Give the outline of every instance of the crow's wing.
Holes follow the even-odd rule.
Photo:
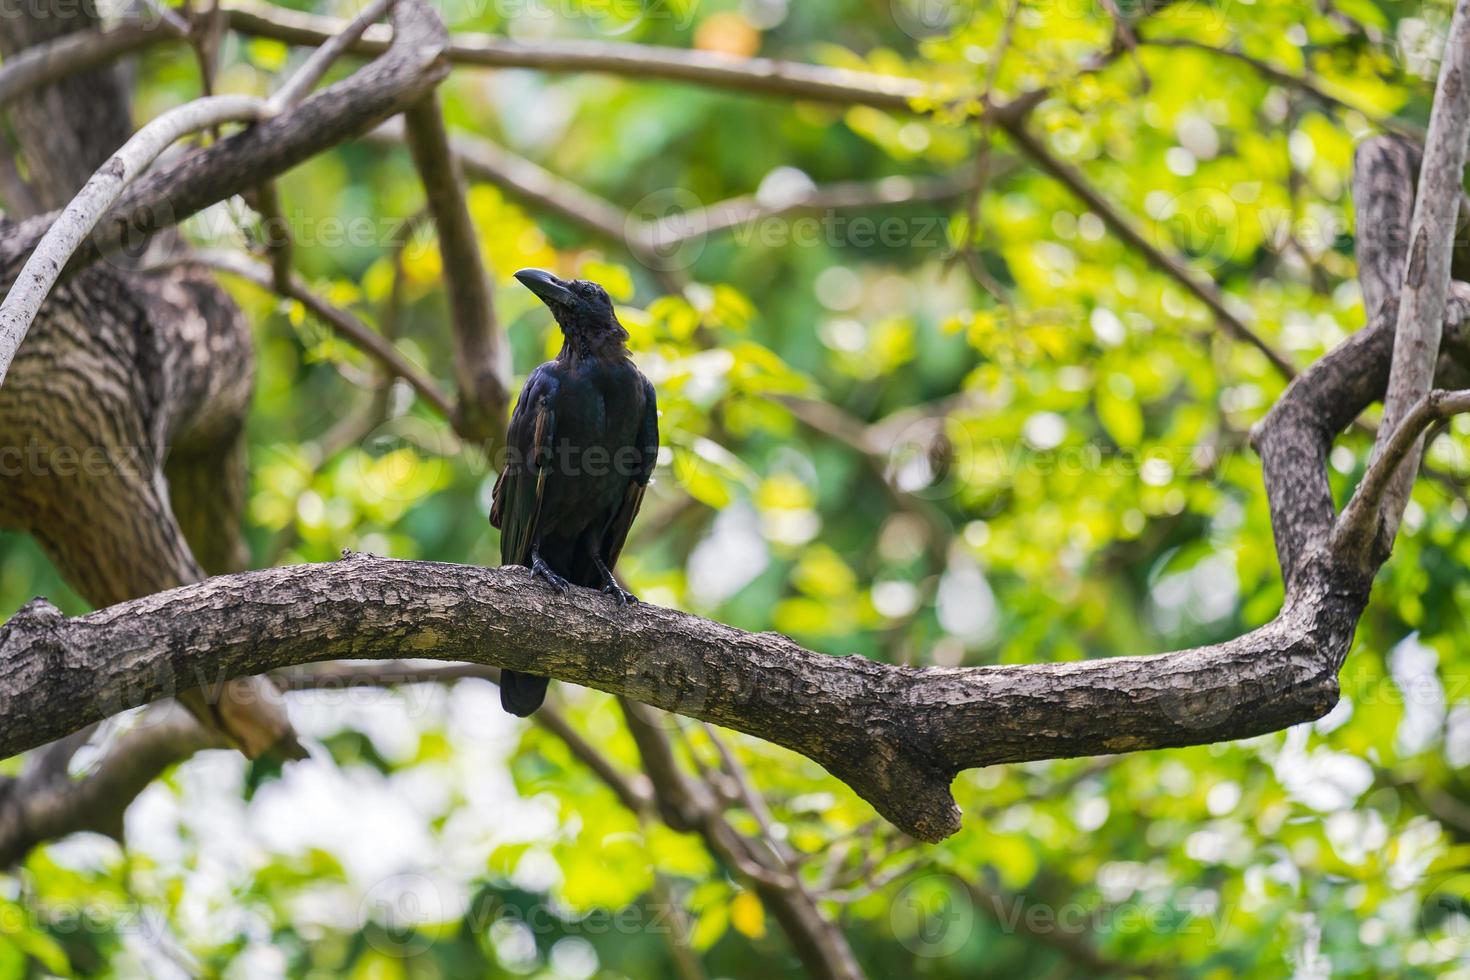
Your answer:
[[[615,566],[633,522],[639,510],[656,461],[659,441],[656,393],[650,382],[640,374],[639,378],[644,389],[645,407],[638,431],[636,447],[640,454],[640,467],[634,480],[630,481],[623,498],[605,532],[602,544],[603,560],[610,570]]]
[[[538,368],[528,379],[515,408],[507,433],[507,460],[494,488],[490,523],[501,531],[501,564],[529,565],[531,549],[538,529],[554,438],[555,414],[552,406],[559,383],[553,365],[549,363]]]

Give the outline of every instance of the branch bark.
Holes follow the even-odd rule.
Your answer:
[[[962,669],[901,667],[814,653],[774,634],[755,634],[650,605],[622,611],[586,589],[559,597],[520,571],[358,557],[334,564],[273,569],[221,577],[68,619],[38,600],[0,629],[1,756],[32,748],[118,711],[187,688],[322,659],[429,657],[528,670],[597,688],[767,739],[814,758],[907,833],[932,842],[957,831],[960,819],[947,785],[963,769],[996,763],[1193,744],[1254,735],[1320,716],[1336,702],[1336,675],[1366,594],[1366,583],[1336,581],[1320,563],[1314,576],[1302,576],[1277,621],[1229,643],[1172,654],[1071,663]]]
[[[132,186],[73,257],[62,278],[121,248],[125,242],[146,238],[216,202],[259,185],[340,142],[362,134],[420,99],[443,79],[449,68],[444,58],[448,38],[442,24],[423,0],[400,0],[393,6],[393,41],[381,58],[303,101],[295,108],[147,174]],[[0,241],[0,262],[12,262],[31,251],[56,218],[55,213],[33,217],[9,230]]]

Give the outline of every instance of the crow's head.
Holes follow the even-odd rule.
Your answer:
[[[594,350],[610,345],[624,345],[629,335],[616,317],[610,297],[604,288],[594,282],[586,280],[562,280],[550,273],[540,269],[524,269],[515,273],[515,278],[538,297],[551,311],[568,342],[584,350]]]

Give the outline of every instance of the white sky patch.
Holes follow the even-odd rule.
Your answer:
[[[1305,747],[1311,726],[1299,725],[1288,730],[1286,743],[1276,760],[1274,767],[1277,780],[1293,799],[1317,811],[1330,812],[1352,808],[1359,797],[1371,786],[1374,777],[1371,765],[1356,756],[1321,748],[1309,752]]]
[[[1401,755],[1413,755],[1428,749],[1435,743],[1446,720],[1446,705],[1444,688],[1438,675],[1438,652],[1421,643],[1417,633],[1413,633],[1398,643],[1390,653],[1390,674],[1402,697],[1404,711],[1395,738],[1396,751]]]
[[[739,500],[728,507],[717,516],[709,533],[693,548],[687,568],[690,596],[697,603],[706,608],[716,607],[737,593],[763,572],[769,563],[767,544],[761,533],[761,518],[749,501]]]
[[[936,602],[937,619],[946,632],[971,644],[983,644],[994,639],[998,629],[998,606],[994,593],[978,564],[963,549],[953,549],[948,567],[940,581]]]

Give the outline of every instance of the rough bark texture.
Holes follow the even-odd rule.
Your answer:
[[[752,634],[674,611],[645,606],[624,610],[589,589],[560,597],[519,569],[492,569],[355,556],[334,564],[265,570],[217,578],[68,620],[39,600],[7,623],[0,637],[0,712],[7,718],[0,755],[22,751],[131,706],[155,700],[186,686],[204,686],[277,667],[334,659],[434,658],[537,671],[765,738],[814,758],[903,830],[925,840],[941,839],[959,828],[947,784],[962,769],[996,763],[1202,743],[1257,734],[1321,716],[1336,701],[1336,676],[1366,593],[1366,583],[1342,583],[1308,572],[1278,621],[1228,644],[1165,655],[1018,667],[915,669],[814,653],[777,634]]]

